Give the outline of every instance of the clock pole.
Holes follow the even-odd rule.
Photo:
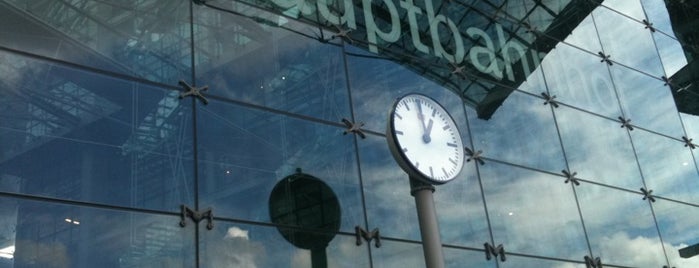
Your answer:
[[[412,177],[409,177],[411,188],[411,194],[415,199],[421,235],[426,266],[428,268],[444,268],[444,260],[442,250],[442,246],[439,229],[433,197],[433,192],[436,190],[434,186]]]

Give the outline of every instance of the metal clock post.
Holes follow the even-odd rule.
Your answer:
[[[433,185],[446,183],[457,177],[463,167],[464,154],[463,145],[460,134],[455,122],[446,110],[438,103],[429,97],[419,94],[409,94],[398,99],[390,111],[386,136],[390,150],[398,165],[408,174],[411,187],[411,194],[415,199],[426,265],[429,268],[444,268],[444,261],[441,241],[433,196],[435,189]]]

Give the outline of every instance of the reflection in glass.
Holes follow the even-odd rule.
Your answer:
[[[312,267],[323,268],[327,267],[326,248],[340,228],[341,220],[341,210],[338,199],[332,189],[320,180],[310,175],[303,173],[298,168],[297,173],[287,176],[276,184],[270,195],[269,202],[270,217],[272,222],[283,226],[298,226],[302,230],[278,227],[280,234],[290,243],[297,247],[311,251]],[[311,231],[302,229],[310,229]]]
[[[300,168],[306,173],[319,177],[335,192],[343,208],[342,231],[354,232],[353,227],[363,222],[363,215],[353,142],[353,135],[342,135],[343,128],[303,120],[212,100],[209,105],[200,109],[197,119],[200,192],[202,207],[216,207],[216,215],[254,221],[269,222],[268,198],[274,186],[282,178]]]
[[[194,239],[193,229],[178,227],[179,218],[175,216],[167,216],[138,213],[130,213],[74,206],[62,205],[0,197],[0,220],[15,219],[14,238],[14,267],[168,267],[194,267]],[[7,236],[0,238],[0,249],[8,245]],[[15,210],[7,210],[12,205]]]
[[[642,200],[643,195],[590,184],[583,184],[576,189],[593,256],[601,258],[603,264],[610,264],[637,267],[661,267],[666,264],[666,260],[650,207],[648,200]]]
[[[620,127],[621,123],[592,115],[576,110],[564,107],[555,110],[561,136],[571,171],[578,172],[579,178],[622,187],[635,190],[642,186],[641,177],[631,143],[626,129]]]
[[[556,126],[549,106],[543,105],[544,100],[514,91],[489,120],[483,120],[475,117],[473,113],[468,113],[471,133],[473,135],[474,149],[483,151],[483,156],[545,170],[556,171],[565,166],[563,155],[556,130]]]
[[[480,251],[474,251],[444,247],[443,249],[445,261],[445,267],[452,268],[472,267],[485,268],[492,268],[496,267],[496,261],[492,260],[488,261],[485,257],[484,252]]]
[[[605,8],[597,8],[593,13],[597,30],[599,34],[604,53],[610,56],[612,60],[621,64],[652,75],[659,76],[664,73],[652,36],[652,32],[639,22],[631,20],[617,13]],[[642,11],[639,0],[632,1],[623,1],[631,3],[638,9]],[[612,69],[617,68],[622,66],[613,66]]]
[[[663,239],[665,250],[670,262],[670,267],[699,267],[699,257],[682,258],[679,254],[680,249],[699,243],[699,231],[696,227],[699,223],[699,212],[697,207],[663,200],[659,200],[652,204],[658,224],[659,229]]]
[[[186,1],[162,1],[157,2],[138,1],[122,2],[91,0],[79,1],[64,1],[42,0],[33,1],[13,0],[4,0],[0,4],[0,15],[3,19],[0,30],[3,34],[0,45],[22,50],[26,52],[96,68],[135,76],[153,81],[176,85],[178,80],[190,77],[191,61],[190,28],[188,16],[190,4]]]
[[[481,192],[474,162],[465,163],[465,164],[460,176],[451,181],[445,185],[435,187],[436,189],[433,195],[437,214],[442,243],[451,245],[466,246],[480,248],[485,242],[490,240],[486,215]],[[414,208],[409,211],[415,211]]]
[[[222,11],[196,5],[195,12],[197,33],[195,35],[197,51],[197,81],[210,87],[209,94],[243,101],[287,112],[296,113],[336,122],[342,118],[350,116],[347,86],[341,47],[332,43],[325,43],[297,33],[313,36],[317,35],[309,26],[247,6],[229,2],[217,4],[241,15],[235,15]]]
[[[367,206],[368,229],[380,228],[382,236],[399,238],[420,241],[420,234],[414,199],[410,194],[410,187],[407,174],[398,166],[392,157],[384,137],[378,137],[371,135],[359,143],[359,153],[365,197]],[[422,257],[422,246],[418,245],[419,253]],[[423,264],[424,260],[420,259],[418,263]],[[383,226],[391,226],[390,229]]]
[[[542,65],[551,96],[557,96],[557,100],[563,103],[609,117],[615,118],[620,115],[618,100],[615,93],[613,84],[607,68],[607,64],[600,62],[600,56],[593,54],[589,54],[594,52],[584,52],[576,48],[563,44],[559,44],[544,60]]]
[[[677,108],[673,99],[671,88],[664,84],[664,82],[655,77],[651,77],[629,69],[620,67],[611,69],[618,94],[625,116],[630,119],[632,124],[652,131],[668,135],[674,137],[679,137],[682,133],[682,127],[677,112]]]
[[[586,241],[579,215],[574,194],[569,183],[565,184],[563,178],[497,163],[490,162],[480,167],[480,171],[494,239],[494,244],[503,244],[506,252],[511,252],[572,259],[578,259],[585,255],[587,248]],[[538,240],[542,243],[533,243]]]
[[[205,231],[203,227],[200,232],[200,267],[291,267],[308,268],[312,267],[311,251],[296,247],[286,241],[274,227],[263,226],[229,222],[218,222],[215,230]],[[357,246],[355,236],[338,234],[326,247],[328,267],[370,267],[367,247],[366,243],[361,246]]]
[[[693,162],[693,158],[688,148],[683,146],[681,142],[643,131],[633,131],[631,134],[633,139],[638,160],[645,179],[646,186],[656,195],[682,201],[695,203],[699,202],[699,197],[696,193],[696,189],[699,189],[699,180],[697,180],[697,171]]]
[[[0,53],[0,115],[0,176],[18,176],[23,182],[17,192],[75,200],[123,206],[177,211],[180,204],[190,203],[193,199],[192,152],[191,102],[180,102],[177,92],[125,81],[5,53]]]
[[[500,268],[585,268],[589,267],[582,263],[564,262],[560,261],[548,260],[515,256],[510,255],[507,257],[507,261],[498,263]],[[578,256],[578,258],[573,259],[576,261],[583,261],[584,256]]]

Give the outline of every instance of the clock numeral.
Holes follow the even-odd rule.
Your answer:
[[[434,109],[431,116],[434,117],[436,115],[437,111],[438,110]]]
[[[415,162],[415,167],[418,168],[419,168],[419,164],[420,166],[419,162]]]
[[[399,135],[403,135],[404,133],[401,131],[396,130],[395,133],[395,134]]]
[[[447,143],[447,146],[453,147],[457,147],[457,144],[453,143]]]
[[[446,130],[450,128],[450,127],[451,126],[447,125],[443,127],[443,130]]]
[[[429,168],[430,173],[430,177],[433,177],[434,178],[433,170],[431,166]]]
[[[444,175],[448,177],[449,175],[449,174],[443,167],[442,170],[444,174]]]
[[[394,113],[395,117],[396,117],[401,120],[403,119],[401,115],[397,113]]]
[[[406,148],[401,149],[404,151],[402,152],[406,152],[409,150]]]

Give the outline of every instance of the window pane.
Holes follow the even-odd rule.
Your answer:
[[[346,267],[369,267],[368,247],[367,242],[357,247],[355,237],[347,235],[335,235],[326,247],[313,250],[296,247],[284,238],[275,227],[261,226],[227,222],[217,222],[216,227],[210,231],[200,226],[200,267]],[[324,259],[327,266],[320,265]]]
[[[565,183],[565,178],[553,176],[546,174],[496,163],[488,163],[480,168],[484,191],[494,238],[495,245],[503,244],[505,252],[512,252],[550,257],[577,259],[585,255],[587,248],[585,236],[580,219],[573,190],[570,185]],[[532,241],[541,241],[541,243],[532,243]]]
[[[644,175],[646,185],[649,190],[653,190],[656,195],[686,202],[699,203],[699,196],[697,196],[696,191],[699,187],[699,180],[697,180],[697,171],[689,148],[685,147],[682,143],[668,138],[643,131],[634,131],[631,133],[641,169]]]
[[[363,224],[362,204],[352,135],[342,135],[344,129],[248,108],[217,101],[213,101],[198,111],[198,146],[201,207],[212,207],[217,216],[256,221],[270,222],[269,204],[271,192],[277,183],[287,176],[297,173],[297,167],[303,172],[319,179],[330,187],[339,200],[342,212],[342,230],[353,232],[354,226]]]
[[[347,84],[341,47],[336,44],[327,44],[312,38],[316,35],[314,29],[306,25],[241,4],[231,1],[214,4],[241,14],[236,16],[223,11],[195,5],[196,36],[197,80],[199,84],[209,86],[208,94],[241,101],[336,122],[343,118],[350,118]],[[268,20],[275,20],[280,24],[274,25]]]
[[[555,111],[565,150],[571,171],[578,172],[579,178],[622,187],[629,189],[637,189],[642,186],[641,177],[626,129],[620,127],[621,123],[592,115],[576,110],[565,107],[561,107]]]
[[[474,150],[483,150],[483,156],[535,168],[553,171],[559,170],[565,166],[564,159],[551,110],[548,105],[543,105],[544,100],[517,92],[513,92],[488,121],[476,117],[474,113],[468,113],[470,129],[474,139]]]
[[[610,59],[630,67],[658,77],[663,74],[663,70],[651,33],[650,29],[645,29],[643,24],[620,15],[617,13],[605,8],[598,8],[593,13],[600,38],[605,54],[610,55]],[[637,9],[641,9],[639,1],[635,0],[623,2],[633,2]],[[617,68],[622,66],[611,66],[612,69]]]
[[[630,123],[637,126],[673,137],[681,137],[683,132],[675,104],[670,87],[665,85],[663,81],[626,68],[612,68],[611,70],[622,107],[626,116],[632,120]]]
[[[699,244],[699,231],[696,227],[699,222],[699,212],[696,207],[678,203],[663,200],[659,200],[653,204],[654,211],[658,222],[658,226],[664,242],[664,246],[670,262],[670,267],[693,267],[699,265],[699,257],[695,257],[684,258],[679,256],[679,250],[691,246]]]
[[[0,103],[0,146],[0,174],[17,177],[23,186],[14,190],[22,193],[113,205],[173,211],[179,211],[179,204],[193,204],[193,182],[191,102],[178,100],[178,92],[116,79],[0,52]]]
[[[0,15],[7,23],[0,24],[0,30],[3,34],[0,44],[15,49],[30,53],[109,71],[135,76],[157,82],[176,85],[179,80],[191,77],[191,56],[189,15],[189,3],[185,1],[160,1],[156,2],[144,1],[101,1],[97,0],[75,1],[62,1],[40,0],[35,1],[7,0],[5,4],[0,5]]]
[[[602,62],[599,56],[585,52],[573,47],[563,44],[559,44],[544,60],[542,64],[548,87],[551,95],[557,97],[556,100],[575,107],[591,111],[606,116],[615,118],[620,115],[618,100],[615,93],[613,84],[606,64]]]
[[[575,189],[577,193],[592,251],[593,257],[600,257],[603,264],[608,264],[639,267],[661,267],[666,264],[666,260],[653,217],[650,209],[648,200],[642,200],[642,195],[589,184],[583,184]]]
[[[0,219],[2,219],[0,230],[7,228],[16,231],[9,237],[0,235],[0,248],[14,246],[14,265],[2,267],[183,267],[194,267],[194,229],[190,226],[183,228],[178,225],[180,218],[175,216],[168,216],[108,210],[0,197]]]

